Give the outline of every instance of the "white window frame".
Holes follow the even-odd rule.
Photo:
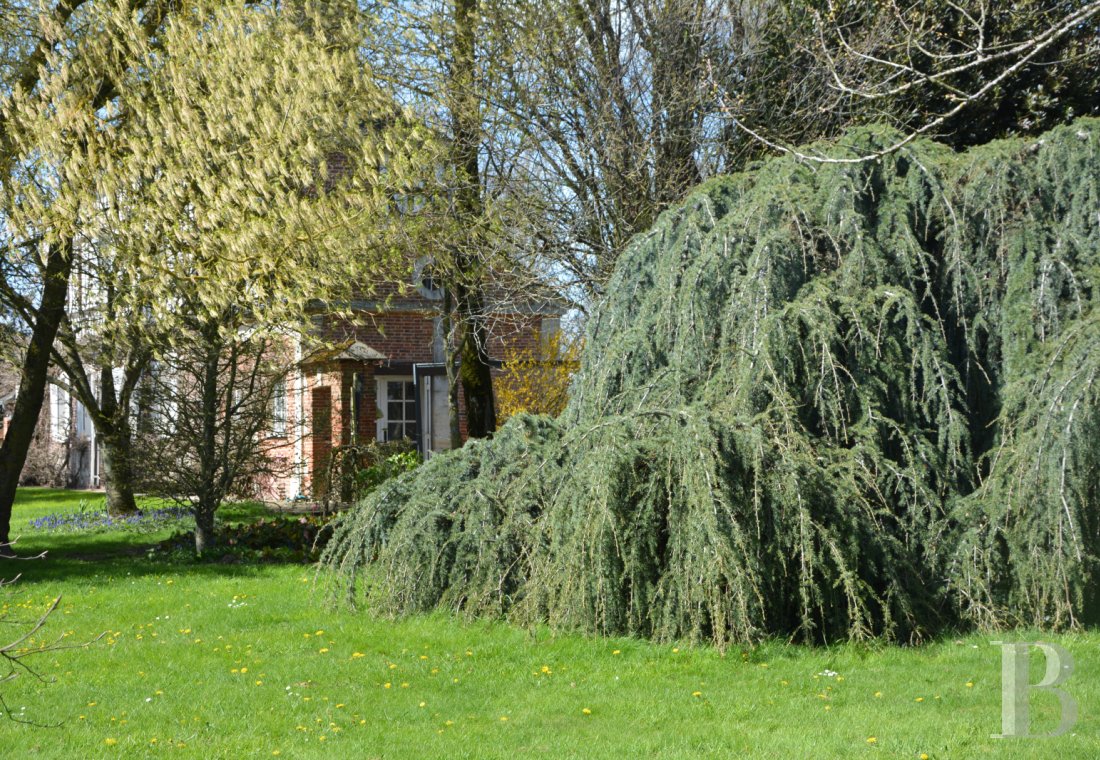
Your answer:
[[[288,423],[287,402],[288,390],[286,378],[282,378],[277,380],[272,392],[271,425],[270,437],[277,438],[285,438],[287,434]]]
[[[389,423],[388,412],[389,401],[387,383],[392,382],[400,382],[412,384],[416,393],[414,378],[410,375],[391,375],[387,376],[376,376],[376,406],[379,411],[379,417],[376,423],[376,441],[383,442],[387,440],[386,435]],[[411,440],[419,446],[420,429]]]
[[[51,384],[50,388],[51,398],[51,423],[50,427],[52,440],[59,443],[67,441],[69,437],[71,421],[71,406],[69,393],[59,386]]]

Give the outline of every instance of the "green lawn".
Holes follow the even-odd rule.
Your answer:
[[[977,757],[1100,758],[1100,634],[1056,637],[1076,658],[1076,670],[1066,686],[1081,707],[1074,736],[996,741],[989,736],[1000,729],[1000,650],[978,635],[917,648],[885,646],[793,647],[776,643],[723,655],[712,649],[526,632],[503,624],[471,624],[437,616],[393,622],[325,606],[313,593],[313,569],[301,566],[165,565],[131,552],[151,537],[110,532],[89,537],[41,535],[25,530],[25,519],[75,505],[80,496],[25,489],[16,510],[21,552],[50,549],[48,559],[17,564],[23,579],[2,593],[9,615],[29,620],[59,594],[63,602],[39,640],[77,642],[108,632],[92,647],[45,654],[35,662],[49,684],[25,676],[0,686],[9,707],[46,727],[0,722],[0,742],[10,757],[83,758],[107,757],[286,758],[725,758],[962,758]],[[1039,693],[1032,700],[1034,730],[1053,728],[1056,699]]]

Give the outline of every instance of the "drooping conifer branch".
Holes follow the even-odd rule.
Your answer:
[[[1100,541],[1100,252],[1100,121],[1083,120],[1034,140],[1001,141],[960,155],[922,139],[873,163],[809,165],[788,157],[769,161],[755,171],[710,181],[631,244],[591,325],[569,407],[558,421],[519,415],[495,439],[440,456],[373,495],[339,522],[324,559],[347,589],[358,590],[376,611],[400,614],[437,608],[596,632],[707,640],[722,645],[777,635],[815,641],[883,635],[908,640],[954,624],[1071,626],[1088,620]],[[839,157],[867,155],[899,139],[888,130],[866,129],[814,150]]]

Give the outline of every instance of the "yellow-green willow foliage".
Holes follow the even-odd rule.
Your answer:
[[[17,240],[76,241],[77,255],[109,264],[99,272],[98,290],[113,287],[111,308],[101,329],[110,332],[112,319],[127,314],[126,337],[146,329],[171,336],[171,320],[183,308],[214,315],[245,310],[254,325],[301,321],[312,299],[337,299],[354,284],[363,290],[401,265],[400,244],[417,219],[398,215],[398,204],[413,192],[426,193],[437,164],[431,144],[376,84],[356,54],[359,31],[353,17],[344,22],[313,16],[308,5],[291,12],[260,5],[207,2],[144,6],[113,0],[93,0],[82,7],[76,32],[45,28],[61,40],[47,59],[48,73],[34,92],[13,92],[2,105],[17,148],[16,172],[0,199],[9,236]]]
[[[564,628],[726,642],[786,636],[818,641],[882,635],[909,641],[948,625],[1069,627],[1095,619],[1100,541],[1100,121],[1084,119],[1039,138],[999,141],[961,154],[925,140],[872,162],[808,164],[789,157],[765,162],[756,170],[708,182],[629,245],[589,327],[567,409],[557,420],[518,415],[489,440],[441,455],[371,495],[339,522],[324,557],[347,588],[360,590],[376,611],[404,613],[438,607]],[[817,150],[840,158],[865,155],[898,139],[892,130],[862,129]]]

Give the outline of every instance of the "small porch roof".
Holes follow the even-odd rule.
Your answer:
[[[356,361],[387,361],[388,357],[379,351],[368,345],[359,341],[348,340],[330,347],[323,348],[311,354],[303,360],[302,364],[311,364],[345,360]]]

